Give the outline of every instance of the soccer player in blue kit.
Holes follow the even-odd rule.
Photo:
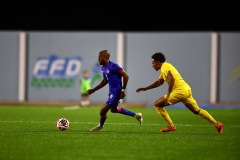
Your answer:
[[[120,99],[123,99],[126,95],[125,96],[125,91],[128,81],[129,77],[127,73],[116,63],[110,60],[110,54],[108,50],[103,50],[99,52],[98,60],[100,65],[102,65],[103,80],[95,87],[94,88],[87,91],[89,95],[90,95],[96,91],[103,87],[108,83],[109,87],[109,97],[104,106],[101,108],[100,113],[100,120],[99,125],[98,125],[90,130],[94,132],[99,131],[103,128],[107,117],[107,113],[110,109],[112,113],[119,113],[125,115],[134,117],[138,120],[141,125],[143,121],[143,118],[142,113],[135,113],[124,108],[120,107],[118,107]]]

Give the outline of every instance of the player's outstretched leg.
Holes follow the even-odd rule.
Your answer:
[[[223,132],[223,124],[221,122],[217,122],[206,110],[202,109],[200,109],[198,114],[203,118],[207,120],[214,125],[217,130],[218,134],[222,134]]]
[[[139,122],[141,125],[143,122],[143,118],[142,113],[135,113],[131,111],[121,107],[117,108],[117,113],[118,113],[130,116],[135,117]]]

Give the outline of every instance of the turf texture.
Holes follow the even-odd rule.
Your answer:
[[[89,130],[94,127],[99,123],[99,116],[100,106],[82,107],[36,106],[8,106],[0,105],[0,160],[97,160],[161,160],[237,160],[240,156],[240,109],[226,108],[209,108],[205,109],[218,121],[224,123],[224,130],[222,135],[219,135],[214,127],[206,120],[194,114],[185,108],[174,108],[168,107],[166,108],[177,127],[176,132],[160,133],[159,128],[166,126],[166,124],[153,108],[135,107],[126,109],[136,112],[142,112],[144,121],[141,126],[136,119],[132,117],[109,112],[107,118],[104,128],[99,132],[90,132]],[[69,130],[61,131],[57,129],[56,124],[57,120],[63,117],[67,118],[70,122]]]

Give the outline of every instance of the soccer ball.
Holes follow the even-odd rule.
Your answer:
[[[69,123],[68,119],[64,118],[61,118],[57,120],[57,128],[62,131],[64,131],[68,129],[69,127]]]

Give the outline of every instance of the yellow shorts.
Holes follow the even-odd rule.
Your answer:
[[[191,90],[181,90],[177,89],[179,90],[173,90],[169,97],[168,102],[171,105],[173,105],[179,102],[182,102],[184,104],[191,104],[195,107],[196,107],[197,110],[198,106],[194,98],[193,98]],[[168,94],[164,95],[164,97],[168,96],[166,95]]]

